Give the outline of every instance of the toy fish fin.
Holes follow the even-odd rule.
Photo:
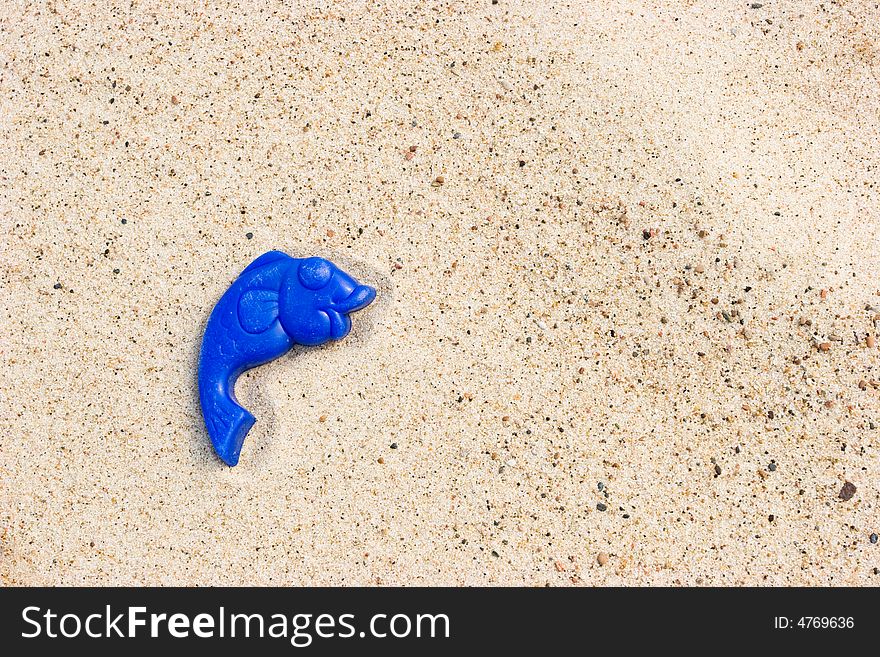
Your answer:
[[[279,295],[277,291],[262,289],[253,289],[243,293],[239,299],[238,308],[239,323],[246,332],[253,334],[264,333],[279,317]]]
[[[270,251],[263,254],[257,258],[242,271],[242,275],[247,272],[284,258],[288,258],[288,255],[279,251]]]

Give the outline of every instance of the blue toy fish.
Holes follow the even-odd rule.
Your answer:
[[[217,455],[230,466],[237,465],[244,439],[255,421],[254,416],[237,403],[234,393],[234,383],[242,372],[281,356],[295,345],[317,345],[344,338],[352,328],[349,314],[370,305],[377,293],[373,288],[359,283],[329,261],[316,257],[297,260],[280,251],[270,251],[257,258],[237,278],[214,307],[206,327],[199,360],[198,383],[201,406],[207,429]]]

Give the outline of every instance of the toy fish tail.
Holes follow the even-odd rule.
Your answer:
[[[255,422],[254,416],[247,410],[228,399],[216,399],[211,411],[205,411],[205,418],[215,451],[227,465],[234,466],[238,463],[240,454],[245,437]]]
[[[256,420],[254,416],[248,411],[237,403],[229,385],[229,377],[221,374],[200,379],[200,399],[206,426],[216,453],[228,466],[235,466],[238,462],[244,439]]]

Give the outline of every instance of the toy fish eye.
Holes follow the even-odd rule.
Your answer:
[[[317,290],[328,284],[332,276],[332,267],[330,263],[324,259],[316,257],[307,259],[300,264],[298,271],[299,279],[303,286],[311,290]]]

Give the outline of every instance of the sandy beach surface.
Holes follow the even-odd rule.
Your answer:
[[[880,585],[880,94],[880,10],[874,1],[668,2],[288,2],[58,2],[11,2],[0,19],[0,575],[3,584],[660,585]],[[258,419],[235,469],[215,458],[200,413],[194,375],[204,322],[221,293],[252,259],[270,249],[329,258],[380,293],[375,304],[355,315],[352,335],[331,347],[301,348],[240,378],[236,394]]]

